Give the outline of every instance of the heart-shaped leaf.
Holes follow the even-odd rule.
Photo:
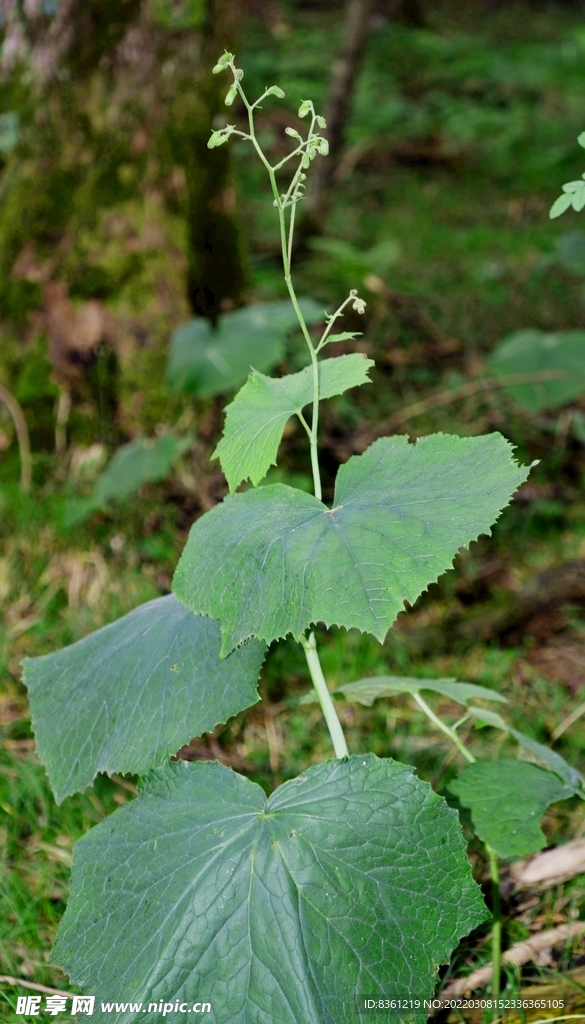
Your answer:
[[[178,750],[180,746],[258,701],[257,681],[266,646],[255,639],[234,652],[227,660],[219,660],[220,636],[218,624],[209,618],[194,615],[171,595],[148,602],[122,618],[61,651],[24,661],[24,681],[28,689],[37,747],[58,801],[90,785],[98,772],[130,772],[142,774]]]
[[[140,797],[94,828],[75,847],[71,897],[52,957],[86,992],[96,995],[96,1021],[138,1022],[146,1018],[140,1013],[100,1014],[101,999],[168,1003],[210,1000],[216,1024],[355,1024],[355,995],[389,993],[402,997],[430,997],[439,963],[447,962],[458,939],[486,918],[485,908],[471,875],[456,813],[406,766],[368,755],[319,764],[266,797],[260,787],[218,764],[177,762],[155,771],[142,783]],[[427,1014],[422,1009],[412,1015],[413,1024],[424,1024]]]
[[[172,336],[167,372],[168,385],[174,390],[204,397],[226,392],[239,387],[246,379],[252,366],[261,371],[268,371],[283,359],[287,334],[298,326],[297,316],[289,300],[247,307],[222,316],[215,331],[207,318],[203,317],[187,321]],[[310,299],[301,299],[300,305],[307,324],[323,320],[323,309]]]
[[[449,567],[459,548],[486,532],[529,471],[511,460],[511,446],[498,434],[467,438],[436,434],[412,444],[403,436],[379,439],[361,456],[352,457],[339,471],[332,510],[315,497],[283,485],[273,485],[233,495],[195,522],[176,571],[173,589],[187,607],[221,621],[223,656],[252,635],[269,641],[290,634],[298,638],[309,625],[318,621],[369,631],[382,640],[398,613]]]
[[[523,856],[541,849],[546,845],[546,838],[540,827],[540,819],[550,805],[573,795],[573,791],[562,784],[556,776],[529,763],[511,759],[501,759],[494,761],[478,761],[469,765],[448,787],[456,796],[464,807],[469,808],[475,833],[502,857]]]
[[[376,699],[387,697],[394,697],[398,693],[415,693],[426,690],[438,693],[462,705],[466,705],[470,699],[481,699],[499,702],[507,702],[504,696],[495,691],[475,684],[460,682],[452,678],[438,679],[429,679],[389,676],[380,676],[361,679],[341,686],[334,693],[343,695],[347,701],[357,702],[371,707]]]
[[[286,422],[291,416],[300,414],[303,408],[313,401],[313,367],[309,366],[297,373],[280,378],[271,378],[254,371],[227,409],[224,434],[214,453],[214,457],[219,458],[231,492],[243,481],[249,478],[255,486],[262,480],[271,465],[276,463],[277,452]],[[350,388],[370,382],[366,372],[374,363],[360,353],[323,360],[318,365],[320,398],[325,399],[342,393]]]

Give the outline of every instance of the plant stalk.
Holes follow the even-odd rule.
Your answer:
[[[330,693],[323,673],[317,649],[315,636],[312,631],[308,637],[303,637],[301,642],[304,649],[310,675],[326,721],[333,744],[336,758],[341,758],[349,756],[349,752],[343,731]]]
[[[501,953],[502,937],[502,922],[498,855],[489,845],[485,844],[489,862],[491,883],[492,883],[492,932],[491,941],[492,963],[492,982],[491,991],[492,999],[496,1002],[496,1006],[492,1011],[492,1022],[500,1018],[498,1003],[500,994]]]
[[[292,251],[292,230],[290,239],[287,238],[285,215],[280,202],[274,172],[270,169],[271,182],[278,207],[284,275],[290,298],[294,308],[310,354],[313,371],[313,396],[310,441],[310,454],[315,496],[321,501],[322,491],[319,466],[317,441],[318,433],[319,403],[319,376],[317,355],[303,315],[300,308],[292,280],[289,255]]]
[[[474,763],[476,759],[463,743],[457,733],[443,722],[432,710],[418,693],[413,693],[412,696],[426,716],[445,734],[447,735],[465,759],[470,763]]]
[[[310,454],[315,496],[322,501],[322,491],[317,446],[319,407],[319,376],[317,355],[296,295],[291,274],[292,240],[294,225],[294,204],[291,216],[290,232],[288,238],[284,206],[280,197],[274,169],[267,159],[256,137],[254,121],[254,108],[248,101],[238,80],[237,85],[238,91],[247,109],[251,141],[267,171],[269,177],[275,205],[278,211],[284,276],[291,301],[310,354],[313,371],[313,396],[310,441]],[[300,172],[300,167],[293,179],[293,184]],[[314,127],[314,116],[309,135]]]

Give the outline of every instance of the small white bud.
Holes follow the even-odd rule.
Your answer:
[[[327,156],[329,152],[329,144],[327,140],[321,137],[318,144],[318,152],[323,156]]]
[[[297,132],[294,128],[290,127],[286,127],[285,129],[285,133],[290,136],[299,140],[301,139],[299,132]]]
[[[242,69],[235,69],[234,73],[236,81],[240,81],[244,78],[244,73]]]
[[[267,91],[267,95],[273,95],[280,99],[285,98],[285,93],[279,86],[273,86]]]
[[[298,111],[298,116],[303,119],[307,114],[311,112],[313,108],[312,101],[306,100],[302,101]]]
[[[327,127],[327,123],[325,118],[321,116],[317,116],[316,120],[318,125],[321,129],[325,129]]]

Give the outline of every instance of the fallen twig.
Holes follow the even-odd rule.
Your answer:
[[[7,984],[13,986],[21,987],[44,993],[64,996],[68,998],[71,997],[72,993],[25,980],[9,976],[0,976],[0,984]]]
[[[567,940],[575,938],[585,933],[585,922],[576,922],[569,925],[561,925],[551,930],[539,933],[524,941],[515,944],[502,955],[502,964],[522,965],[533,959],[542,951],[565,944]],[[443,991],[438,998],[444,1003],[455,997],[460,996],[475,989],[484,987],[490,982],[493,972],[491,963],[474,971],[466,977],[454,980]]]
[[[446,391],[437,393],[407,406],[384,421],[373,431],[363,432],[354,438],[354,450],[361,452],[374,440],[390,433],[409,420],[417,417],[433,409],[445,406],[478,393],[514,385],[528,384],[556,380],[567,375],[562,370],[544,370],[527,373],[512,374],[498,377],[487,377],[472,381]]]
[[[516,862],[510,867],[510,876],[516,889],[527,887],[535,887],[542,889],[567,881],[576,876],[585,872],[585,838],[577,838],[565,844],[536,854],[529,859]]]

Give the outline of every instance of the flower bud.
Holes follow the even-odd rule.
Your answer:
[[[267,90],[267,95],[273,95],[282,100],[285,96],[285,93],[280,87],[276,86],[272,86]]]
[[[221,55],[217,63],[212,70],[212,73],[217,74],[224,70],[230,63],[234,59],[234,55],[226,51],[223,55]]]
[[[290,127],[286,127],[285,129],[285,133],[290,136],[299,140],[301,139],[299,132],[297,132],[294,128]]]
[[[329,144],[327,140],[321,137],[318,144],[318,152],[323,156],[328,155],[329,151]]]
[[[327,123],[325,118],[321,116],[317,116],[316,120],[318,125],[321,129],[325,129],[327,127]]]
[[[313,106],[311,101],[306,100],[301,102],[298,112],[298,116],[303,119],[307,114],[311,112]]]
[[[225,99],[225,105],[230,106],[232,105],[237,94],[237,88],[236,84],[231,86]]]

